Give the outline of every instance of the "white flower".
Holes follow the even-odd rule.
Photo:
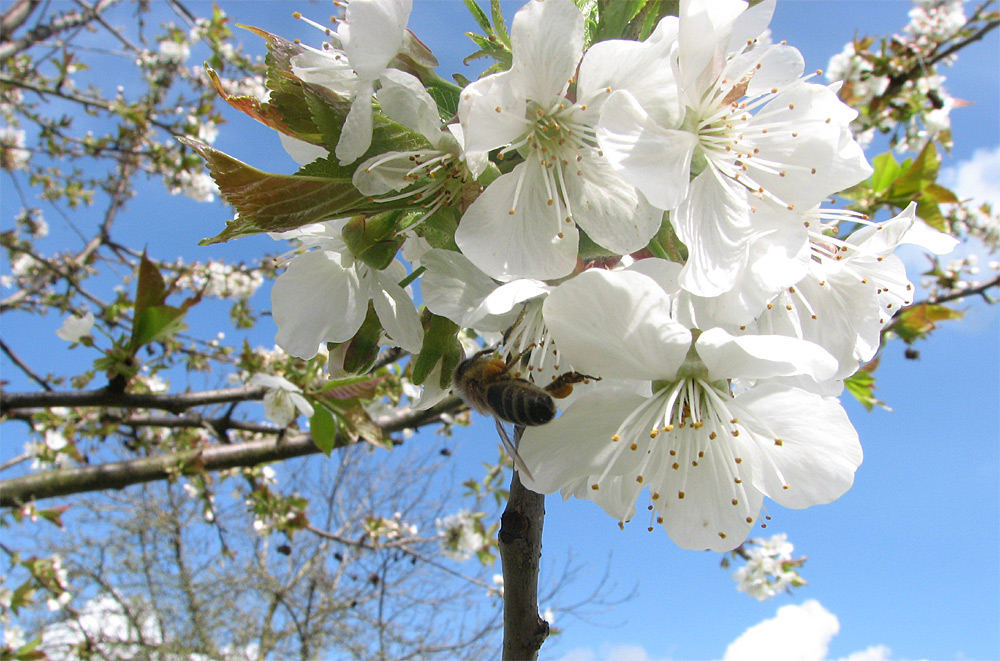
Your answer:
[[[737,588],[762,602],[783,592],[790,587],[805,585],[806,581],[795,570],[805,559],[794,559],[791,555],[794,549],[793,545],[787,541],[787,534],[777,534],[766,540],[758,538],[749,541],[745,548],[747,555],[746,564],[734,572],[733,579],[738,583]]]
[[[518,278],[552,279],[567,275],[576,267],[580,228],[598,245],[620,255],[644,248],[660,226],[662,213],[652,207],[610,167],[597,148],[594,130],[598,111],[607,91],[602,71],[584,77],[590,55],[582,63],[584,32],[583,16],[571,0],[531,0],[515,15],[511,30],[513,62],[510,70],[483,78],[464,89],[459,106],[466,158],[475,177],[486,167],[482,155],[501,147],[501,155],[519,153],[525,160],[492,182],[465,213],[454,237],[459,248],[477,267],[495,279],[506,281]],[[566,95],[579,65],[581,70],[574,101]]]
[[[50,450],[59,451],[68,445],[67,439],[59,432],[55,430],[46,430],[45,435],[45,444]]]
[[[265,417],[280,427],[284,428],[290,424],[300,413],[307,417],[311,417],[314,412],[312,405],[301,395],[302,389],[281,377],[259,373],[253,375],[247,384],[251,386],[262,386],[271,390],[264,396]]]
[[[398,283],[406,277],[405,267],[396,259],[386,269],[377,270],[355,260],[341,238],[341,231],[348,220],[342,219],[308,226],[273,236],[278,239],[298,238],[310,250],[295,256],[273,286],[271,296],[273,316],[278,328],[276,343],[290,355],[305,359],[314,358],[320,345],[327,342],[344,342],[352,338],[362,325],[370,300],[386,333],[398,346],[415,353],[419,351],[423,341],[423,329],[410,295]]]
[[[24,148],[26,135],[24,131],[9,125],[0,128],[0,168],[10,171],[25,169],[32,154]]]
[[[813,343],[781,336],[733,336],[718,328],[693,333],[670,317],[671,300],[656,280],[640,273],[589,270],[560,285],[544,302],[545,321],[566,357],[578,369],[606,380],[575,400],[555,422],[526,430],[518,450],[535,478],[521,477],[531,490],[593,500],[621,522],[631,519],[640,490],[649,486],[651,504],[672,539],[683,548],[726,551],[745,540],[766,495],[787,507],[802,508],[836,499],[850,487],[862,454],[857,435],[838,401],[781,383],[782,376],[827,380],[838,367],[832,356]],[[733,381],[753,385],[737,389]]]
[[[815,342],[831,353],[840,365],[834,378],[842,379],[853,374],[859,364],[871,359],[879,348],[881,330],[901,307],[912,303],[913,287],[907,277],[903,263],[893,252],[900,243],[916,243],[938,254],[949,253],[957,241],[915,220],[916,203],[912,203],[903,212],[886,222],[868,223],[842,241],[823,233],[818,211],[812,224],[811,259],[807,275],[793,286],[781,292],[758,320],[758,331],[787,335]]]
[[[597,136],[608,160],[658,208],[672,211],[670,219],[679,238],[688,247],[689,257],[681,276],[681,287],[699,296],[714,296],[734,288],[747,267],[747,248],[757,231],[750,214],[756,195],[790,208],[810,208],[829,195],[865,179],[871,171],[860,148],[850,135],[849,123],[858,113],[842,103],[829,87],[802,82],[803,59],[796,49],[782,44],[760,46],[754,39],[765,29],[773,3],[763,3],[750,11],[742,0],[707,2],[681,0],[676,47],[670,62],[656,62],[654,67],[675,66],[683,112],[682,118],[658,105],[650,108],[628,90],[615,89],[603,106]]]
[[[456,561],[465,561],[480,550],[489,546],[489,541],[484,535],[483,527],[477,516],[469,510],[463,510],[443,518],[436,519],[436,527],[441,538],[441,551],[444,556]]]
[[[390,61],[396,56],[402,46],[405,28],[412,6],[412,0],[349,0],[344,16],[335,34],[328,33],[334,43],[328,51],[309,48],[307,52],[294,56],[291,63],[293,73],[304,81],[324,85],[336,93],[353,98],[352,106],[345,120],[335,152],[341,164],[345,165],[356,160],[367,151],[371,143],[373,122],[372,99],[375,84],[387,74]]]
[[[160,56],[163,60],[181,64],[186,61],[190,54],[190,49],[187,43],[180,42],[180,43],[170,40],[159,41],[159,52]]]
[[[95,320],[93,313],[88,311],[84,316],[80,317],[76,315],[72,315],[65,320],[60,328],[56,331],[56,335],[67,342],[76,343],[86,336],[90,336]]]

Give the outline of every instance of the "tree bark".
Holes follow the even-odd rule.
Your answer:
[[[549,625],[538,613],[538,581],[544,513],[544,496],[531,491],[521,484],[518,474],[515,470],[511,483],[509,499],[501,520],[501,527],[498,537],[504,580],[504,636],[502,654],[503,661],[534,661],[549,632]]]

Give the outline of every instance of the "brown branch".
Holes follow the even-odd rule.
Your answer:
[[[41,0],[18,0],[6,10],[0,18],[0,42],[5,42],[10,39],[10,35],[26,21],[33,11],[41,5]]]
[[[175,453],[70,469],[59,469],[0,481],[0,507],[14,507],[30,501],[92,491],[123,488],[129,485],[173,478],[185,472],[198,471],[214,471],[284,460],[320,452],[309,433],[300,433],[292,436],[229,445],[219,444]],[[439,421],[442,414],[455,414],[464,406],[458,398],[450,397],[429,410],[413,411],[379,423],[380,430],[387,433],[418,427]],[[351,443],[341,436],[336,443],[337,448]]]
[[[73,11],[58,17],[46,24],[39,24],[22,37],[16,40],[4,41],[0,46],[0,61],[6,60],[38,43],[64,31],[83,25],[96,19],[101,13],[121,0],[100,0],[93,7],[84,12]],[[9,37],[5,34],[5,38]]]
[[[14,353],[4,341],[0,340],[0,349],[32,380],[39,384],[46,391],[52,391],[52,388],[45,379],[35,373],[27,364],[22,361],[18,355]]]
[[[549,625],[538,615],[538,581],[544,513],[544,496],[531,491],[521,484],[517,471],[512,477],[509,500],[501,519],[501,528],[498,537],[504,580],[504,637],[502,655],[504,661],[536,660],[539,650],[549,633]],[[517,439],[524,428],[517,428]]]
[[[982,294],[985,298],[985,292],[990,288],[1000,286],[1000,276],[996,276],[991,280],[987,281],[976,286],[952,292],[952,293],[928,299],[926,303],[938,304]]]
[[[50,408],[59,406],[74,407],[114,407],[155,409],[178,413],[197,406],[227,403],[263,399],[267,389],[263,387],[245,387],[188,393],[170,394],[139,394],[118,392],[107,388],[86,391],[62,392],[7,393],[0,391],[0,414],[13,414],[24,409]]]

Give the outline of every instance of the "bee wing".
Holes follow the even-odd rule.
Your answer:
[[[501,421],[495,417],[494,418],[497,430],[506,451],[512,459],[516,469],[526,476],[529,480],[533,480],[532,474],[518,453],[516,443],[512,441]],[[518,442],[520,439],[520,433],[515,432],[515,437]]]

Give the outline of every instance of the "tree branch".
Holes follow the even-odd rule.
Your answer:
[[[504,637],[502,655],[503,661],[535,661],[541,646],[549,634],[549,624],[538,615],[538,581],[544,513],[544,496],[531,491],[522,485],[516,469],[512,477],[509,500],[501,519],[501,528],[498,537],[504,580]],[[516,437],[518,441],[524,427],[518,427]]]
[[[107,489],[121,489],[129,485],[171,478],[190,471],[215,471],[295,458],[320,452],[309,433],[301,433],[293,436],[229,445],[212,445],[181,452],[71,469],[59,469],[0,481],[0,507],[13,507],[34,500]],[[388,433],[439,422],[441,414],[454,414],[464,406],[459,398],[451,397],[429,409],[411,412],[379,422],[380,430]],[[349,440],[339,437],[336,447],[350,444]],[[220,393],[233,391],[214,391]]]
[[[104,388],[96,390],[69,392],[0,393],[0,414],[13,414],[19,410],[40,408],[47,409],[60,406],[73,407],[114,407],[155,409],[178,413],[193,407],[207,405],[263,399],[268,389],[261,387],[245,387],[188,393],[170,394],[144,394],[124,393]]]
[[[50,23],[38,25],[21,38],[0,44],[0,61],[3,61],[32,46],[37,43],[66,30],[85,24],[97,18],[101,13],[120,0],[100,0],[90,10],[83,12],[73,11],[54,19]],[[5,38],[10,38],[5,33]]]

